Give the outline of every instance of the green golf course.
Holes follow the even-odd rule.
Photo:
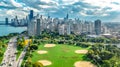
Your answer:
[[[74,63],[77,61],[88,61],[88,57],[87,59],[86,54],[78,54],[74,52],[77,50],[87,50],[90,48],[82,48],[77,46],[71,45],[73,46],[69,45],[61,44],[57,44],[56,46],[52,47],[44,47],[45,44],[41,44],[41,46],[40,44],[38,50],[36,50],[36,51],[32,53],[32,62],[36,62],[40,60],[46,60],[51,61],[52,64],[44,67],[74,67]],[[47,51],[47,53],[43,54],[39,54],[38,51],[41,50]]]

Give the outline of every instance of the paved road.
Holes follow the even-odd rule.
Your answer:
[[[17,40],[15,39],[18,37],[15,37],[11,38],[8,44],[8,46],[6,52],[4,53],[4,57],[2,63],[1,62],[2,66],[0,66],[1,67],[16,67],[16,54],[15,56],[16,48],[17,48],[16,45]]]
[[[1,67],[20,67],[26,53],[26,48],[27,50],[28,45],[26,46],[20,55],[17,61],[16,60],[16,54],[15,54],[17,50],[17,44],[16,46],[17,38],[18,37],[15,37],[11,38],[8,44],[8,46],[6,52],[4,53],[4,57],[2,63],[1,62],[2,66],[0,66]],[[28,39],[28,37],[25,37],[25,39]]]
[[[20,67],[25,56],[27,48],[28,48],[28,45],[27,45],[22,52],[19,57],[16,63],[17,67]]]

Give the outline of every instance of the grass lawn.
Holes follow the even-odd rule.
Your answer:
[[[4,39],[3,44],[5,44],[5,47],[4,47],[0,49],[3,53],[6,51],[7,46],[6,45],[9,41],[10,40],[5,40]],[[2,62],[4,55],[3,57],[4,54],[1,56],[0,57],[0,64]]]
[[[10,41],[8,40],[4,40],[4,44],[5,42],[6,44]]]
[[[16,59],[17,60],[18,59],[20,55],[23,50],[21,49],[22,50],[17,50]]]
[[[32,61],[35,62],[39,61],[40,60],[48,60],[52,62],[52,65],[46,66],[47,67],[75,67],[73,66],[76,61],[84,60],[88,61],[86,60],[88,59],[85,54],[77,54],[76,55],[75,50],[86,49],[90,49],[88,48],[83,48],[75,46],[67,45],[57,45],[54,47],[49,48],[45,48],[44,45],[39,45],[39,49],[32,53],[33,57],[32,55]],[[49,52],[46,54],[38,54],[37,51],[40,50],[45,50]]]
[[[0,56],[0,64],[2,62],[4,55],[3,57],[4,53],[2,56]],[[6,47],[2,48],[1,50],[3,53],[6,51]]]

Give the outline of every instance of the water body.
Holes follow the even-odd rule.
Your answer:
[[[15,27],[8,25],[0,25],[0,36],[4,36],[9,34],[12,33],[20,33],[28,29],[26,28],[28,27]]]

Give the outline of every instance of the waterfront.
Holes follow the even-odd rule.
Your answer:
[[[0,36],[4,36],[9,34],[12,33],[20,33],[28,29],[26,28],[28,27],[15,27],[8,25],[0,25]]]

